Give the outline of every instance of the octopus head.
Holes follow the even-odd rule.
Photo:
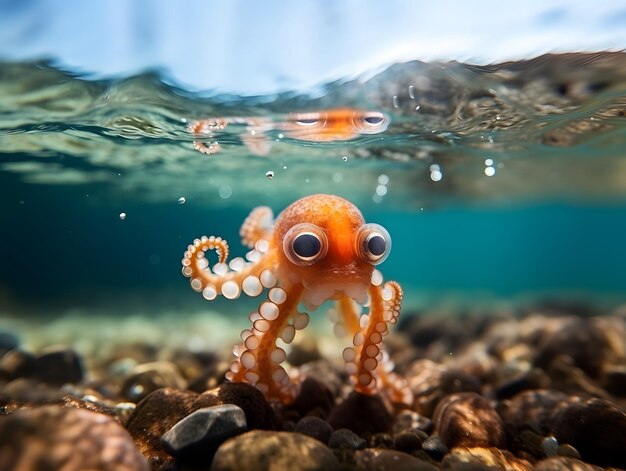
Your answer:
[[[391,249],[391,239],[388,233],[382,226],[375,224],[366,224],[360,211],[350,202],[337,196],[320,194],[306,197],[295,202],[284,210],[277,219],[274,231],[274,245],[278,247],[279,261],[278,265],[279,276],[291,283],[301,283],[304,287],[303,301],[310,308],[315,308],[328,299],[334,299],[344,295],[349,297],[360,303],[367,301],[367,291],[370,286],[374,267],[386,259]]]

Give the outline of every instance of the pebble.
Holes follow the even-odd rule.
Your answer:
[[[120,393],[127,400],[133,402],[138,402],[154,391],[163,388],[183,389],[186,384],[175,364],[168,361],[158,361],[155,362],[144,363],[134,366],[129,375],[122,384]]]
[[[130,435],[118,422],[107,416],[86,410],[56,406],[45,406],[31,409],[23,409],[6,416],[0,416],[0,468],[4,471],[29,471],[57,469],[67,471],[99,470],[104,471],[149,471],[150,467],[135,445]]]
[[[367,444],[366,440],[362,438],[351,430],[343,428],[345,429],[338,429],[333,432],[329,440],[328,447],[335,449],[359,450],[365,448]]]
[[[447,446],[439,436],[434,435],[427,438],[427,439],[422,442],[422,448],[430,457],[436,461],[440,461],[449,451]]]
[[[301,383],[300,392],[292,404],[287,409],[294,410],[302,417],[306,415],[315,409],[319,409],[323,411],[324,417],[327,417],[335,404],[334,397],[328,387],[323,383],[313,378],[308,377]]]
[[[525,423],[538,430],[546,429],[551,416],[559,409],[577,401],[579,399],[567,395],[559,391],[553,390],[541,389],[521,392],[503,404],[503,406],[499,411],[505,421],[511,423]]]
[[[78,383],[82,381],[84,374],[82,360],[79,354],[71,348],[57,347],[44,352],[37,357],[35,361],[35,369],[34,376],[41,381],[51,385],[61,386],[67,383]]]
[[[0,357],[0,379],[4,379],[6,381],[10,381],[19,378],[29,378],[33,376],[35,371],[36,357],[31,353],[18,349],[14,349],[7,352]]]
[[[329,424],[336,430],[340,428],[347,428],[360,435],[367,432],[372,434],[380,432],[390,432],[393,424],[393,419],[391,415],[387,410],[381,398],[377,395],[364,395],[353,391],[344,401],[335,407],[328,419]]]
[[[602,471],[602,468],[587,464],[577,459],[566,457],[551,457],[537,462],[532,469],[532,471]]]
[[[332,427],[324,419],[312,416],[310,417],[304,417],[300,420],[299,420],[295,426],[294,431],[314,438],[326,445],[328,444],[333,431]]]
[[[464,471],[497,471],[501,470],[512,471],[529,471],[533,468],[530,462],[517,457],[509,452],[494,448],[476,447],[460,447],[453,450],[443,458],[441,465],[441,469]]]
[[[422,437],[414,432],[409,431],[405,432],[402,432],[394,436],[393,447],[395,449],[410,454],[421,449],[422,449]]]
[[[209,396],[203,396],[193,392],[170,389],[159,389],[145,397],[137,406],[131,415],[126,425],[127,429],[135,441],[136,445],[154,469],[165,469],[175,464],[175,458],[164,450],[161,437],[178,422],[195,410],[205,407],[210,407],[218,404],[217,398]]]
[[[452,369],[444,365],[425,359],[421,359],[412,363],[406,375],[408,379],[409,385],[414,394],[414,405],[413,409],[418,413],[427,417],[432,417],[437,404],[447,395],[458,392],[479,392],[481,388],[480,382],[469,375],[457,369]]]
[[[215,388],[201,394],[200,398],[205,397],[217,399],[218,403],[238,405],[245,413],[249,430],[255,429],[274,430],[278,429],[278,422],[275,412],[258,389],[246,383],[231,383],[227,382],[222,384]]]
[[[561,327],[554,332],[545,335],[540,344],[534,360],[534,365],[547,370],[554,359],[560,356],[566,356],[571,358],[575,366],[581,369],[592,378],[597,378],[602,370],[602,366],[611,354],[611,349],[607,337],[592,318],[564,318]]]
[[[408,454],[400,451],[384,449],[368,448],[368,449],[357,451],[355,455],[356,469],[362,471],[437,471],[437,467]]]
[[[421,431],[427,433],[432,432],[434,426],[431,420],[411,410],[406,409],[399,412],[396,416],[392,428],[394,433],[397,433],[411,431]]]
[[[247,431],[247,425],[244,411],[240,407],[230,404],[224,404],[211,407],[198,409],[178,422],[162,436],[162,442],[166,451],[171,454],[178,457],[188,457],[201,454],[210,454],[209,450],[214,450],[227,439]]]
[[[339,469],[339,462],[331,450],[316,439],[297,433],[253,430],[228,440],[219,447],[213,459],[211,471],[243,471],[276,470],[304,471],[323,470],[333,471]]]
[[[506,443],[502,421],[489,400],[475,393],[459,393],[448,396],[438,405],[433,418],[435,426],[435,431],[449,448],[460,447],[489,447],[504,448]]]
[[[581,456],[582,460],[602,467],[609,467],[626,468],[626,454],[624,450],[626,442],[626,414],[608,401],[601,399],[594,398],[583,402],[572,404],[558,411],[552,421],[552,431],[559,443],[573,446]]]

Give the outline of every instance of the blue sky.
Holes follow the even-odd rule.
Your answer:
[[[179,84],[192,90],[215,90],[247,94],[268,93],[281,89],[308,86],[330,78],[357,73],[399,60],[458,60],[482,63],[527,58],[546,52],[626,48],[626,3],[619,0],[593,2],[574,0],[526,0],[522,2],[443,0],[434,3],[412,0],[312,0],[305,1],[191,0],[180,2],[165,0],[0,0],[0,60],[20,60],[47,57],[68,68],[97,76],[125,75],[156,67],[163,69]]]

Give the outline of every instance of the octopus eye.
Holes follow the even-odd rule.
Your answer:
[[[384,116],[380,113],[371,113],[364,115],[363,120],[366,124],[374,126],[376,125],[380,125],[385,120]]]
[[[314,224],[302,223],[294,226],[286,233],[283,242],[283,249],[285,254],[290,261],[296,265],[305,266],[311,265],[322,259],[326,254],[328,248],[328,244],[326,236],[323,230]]]
[[[360,257],[365,261],[374,265],[380,264],[386,259],[390,252],[391,246],[391,239],[389,233],[381,226],[377,224],[364,224],[358,231],[356,241],[357,245],[356,250]]]

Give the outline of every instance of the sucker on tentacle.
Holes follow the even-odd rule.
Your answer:
[[[278,343],[290,344],[297,332],[309,324],[309,314],[297,311],[300,302],[314,309],[328,299],[337,300],[337,308],[333,315],[337,333],[347,333],[353,344],[342,353],[356,391],[368,395],[381,393],[393,402],[410,403],[413,395],[404,382],[392,373],[393,365],[384,350],[383,339],[389,333],[388,324],[396,324],[403,296],[401,286],[393,281],[383,283],[382,274],[373,267],[386,259],[391,247],[391,239],[385,229],[375,224],[367,224],[356,207],[342,198],[330,195],[313,195],[297,201],[285,209],[273,224],[271,208],[259,207],[253,210],[243,223],[240,232],[243,245],[253,249],[247,254],[248,261],[234,258],[227,266],[228,244],[222,239],[214,236],[197,239],[188,248],[183,259],[183,274],[191,279],[190,285],[210,301],[220,294],[231,300],[243,294],[257,296],[267,289],[267,297],[249,317],[252,326],[241,333],[242,343],[233,349],[235,358],[226,377],[228,381],[251,383],[271,401],[290,403],[299,392],[297,378],[290,378],[288,372],[280,365],[286,360],[286,352]],[[211,269],[204,253],[209,250],[216,250],[219,262]],[[361,315],[359,305],[369,299],[369,312]]]

